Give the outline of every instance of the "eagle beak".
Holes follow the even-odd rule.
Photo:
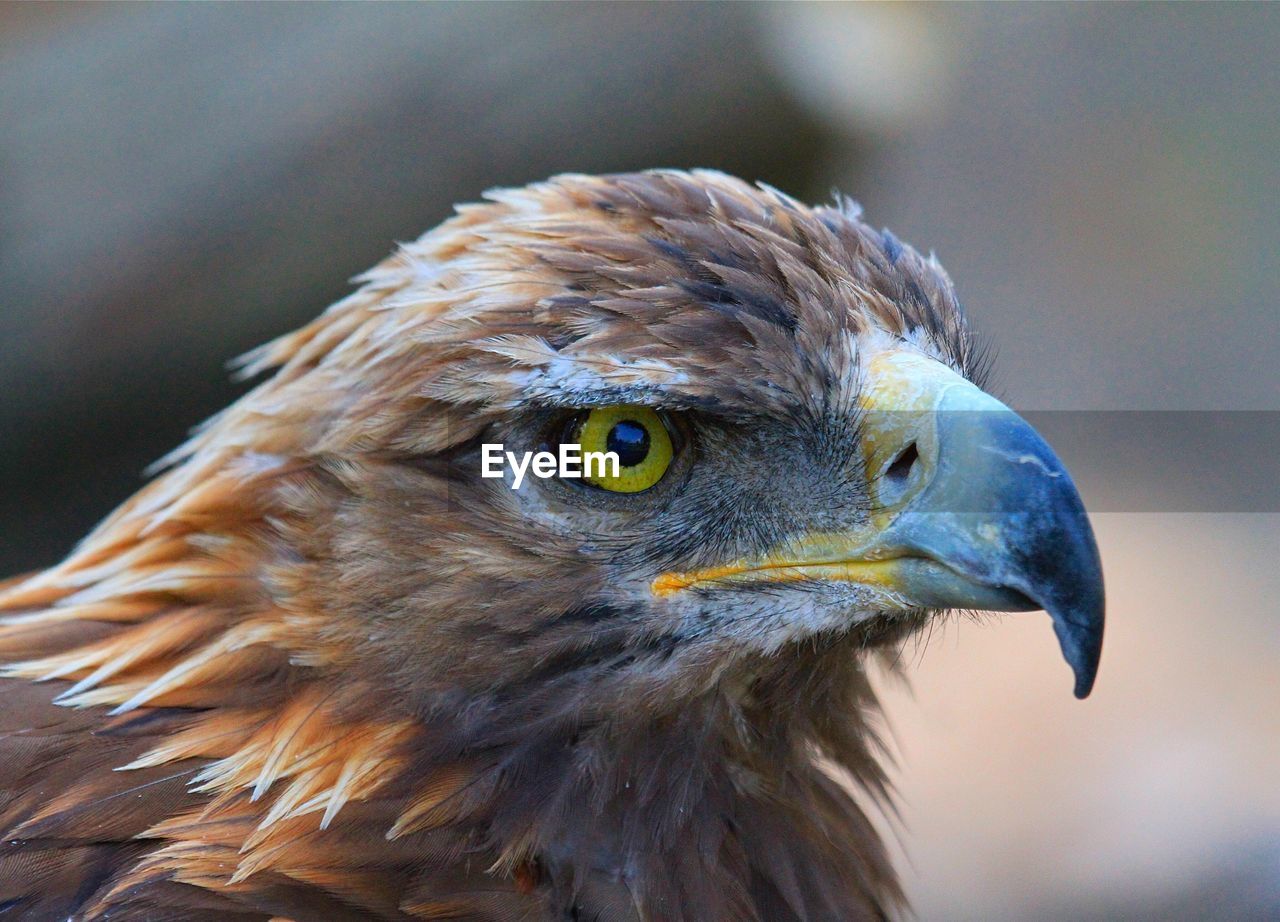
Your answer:
[[[657,594],[732,582],[833,580],[860,584],[873,604],[886,610],[924,608],[1020,611],[1043,609],[1051,616],[1063,654],[1075,675],[1075,696],[1085,698],[1093,686],[1101,651],[1105,611],[1101,565],[1093,533],[1079,493],[1054,451],[1022,417],[942,364],[913,352],[890,351],[880,353],[864,366],[862,447],[874,511],[867,526],[851,533],[808,535],[760,558],[689,573],[663,573],[652,585]]]

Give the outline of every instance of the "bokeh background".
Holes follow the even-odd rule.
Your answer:
[[[1043,614],[953,625],[905,651],[911,690],[886,679],[887,710],[898,754],[902,820],[892,824],[917,916],[923,920],[1280,919],[1280,369],[1280,156],[1280,5],[1225,5],[160,5],[0,5],[0,573],[47,565],[140,482],[140,470],[235,394],[224,360],[308,318],[348,290],[347,279],[486,189],[562,172],[712,165],[820,201],[837,188],[862,201],[870,220],[941,256],[979,329],[997,348],[997,392],[1049,432],[1094,511],[1111,596],[1107,644],[1096,694],[1077,703]]]

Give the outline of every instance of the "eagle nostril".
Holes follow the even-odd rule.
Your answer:
[[[919,456],[915,442],[911,442],[897,457],[885,471],[885,478],[896,487],[901,488],[908,481]]]
[[[914,441],[904,448],[884,471],[877,490],[878,499],[881,507],[892,507],[902,501],[909,488],[914,470],[920,454]]]

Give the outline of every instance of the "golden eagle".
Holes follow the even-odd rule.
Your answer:
[[[57,567],[0,586],[0,908],[21,919],[132,920],[815,920],[883,918],[902,898],[879,837],[851,792],[887,797],[867,663],[949,610],[1048,610],[1081,697],[1092,685],[1101,646],[1103,599],[1099,557],[1080,498],[1057,457],[1023,420],[981,390],[983,363],[943,268],[863,221],[850,202],[815,208],[713,171],[565,176],[470,205],[363,276],[358,291],[243,361],[245,374],[273,373],[166,459],[166,471],[114,512]],[[481,476],[486,445],[518,453],[596,447],[619,461],[584,478]]]

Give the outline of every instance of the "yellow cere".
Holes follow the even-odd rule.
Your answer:
[[[934,462],[933,412],[950,389],[956,386],[972,388],[969,383],[942,363],[911,351],[889,350],[876,354],[867,361],[860,406],[863,411],[861,448],[869,485],[876,508],[873,514],[873,525],[883,528],[897,511],[891,502],[881,503],[878,495],[882,482],[881,477],[907,444],[915,444],[922,463],[929,469]]]
[[[604,490],[619,493],[637,493],[649,489],[662,479],[673,459],[673,447],[670,435],[661,417],[651,408],[635,405],[619,405],[592,409],[581,422],[574,436],[584,456],[591,452],[617,451],[620,459],[617,476],[611,476],[611,468],[606,465],[603,477],[594,467],[584,479],[589,483]]]

